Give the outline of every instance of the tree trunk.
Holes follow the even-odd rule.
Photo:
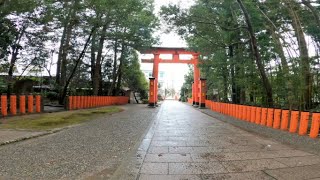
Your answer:
[[[98,95],[100,82],[101,77],[100,76],[101,68],[102,54],[104,46],[104,42],[106,37],[107,24],[105,24],[102,29],[102,30],[99,42],[99,46],[96,60],[94,73],[93,80],[93,95]]]
[[[68,26],[72,12],[72,8],[70,7],[68,7],[68,1],[65,1],[64,6],[64,8],[69,8],[69,11],[67,16],[63,21],[63,30],[60,42],[60,46],[59,48],[57,64],[56,75],[56,84],[60,85],[61,75],[61,66],[63,55],[64,52],[63,52],[65,44],[66,44],[66,37]]]
[[[69,24],[66,31],[66,38],[65,43],[63,47],[61,59],[61,71],[60,82],[60,86],[63,87],[65,85],[67,76],[67,63],[68,65],[67,59],[68,51],[70,46],[70,42],[72,33],[73,25]]]
[[[139,104],[139,100],[137,98],[135,94],[135,92],[133,92],[133,95],[135,99],[137,104]]]
[[[223,102],[227,102],[225,103],[229,102],[228,97],[228,78],[226,73],[228,73],[228,69],[227,67],[223,67]]]
[[[76,63],[70,75],[66,81],[65,86],[64,86],[61,94],[59,100],[59,104],[64,104],[66,98],[69,85],[74,76],[77,69],[86,52],[87,48],[88,47],[93,33],[94,33],[96,29],[97,28],[93,27],[90,33],[88,38],[87,39],[82,51],[79,56],[76,60]]]
[[[64,44],[65,40],[67,25],[65,25],[63,31],[62,36],[60,41],[60,45],[58,55],[57,65],[56,74],[56,84],[60,84],[61,72],[61,63],[63,51]]]
[[[114,89],[116,81],[117,75],[116,77],[117,73],[116,75],[117,71],[117,62],[118,58],[117,55],[118,49],[117,51],[118,47],[118,42],[119,41],[115,40],[114,49],[114,60],[113,69],[112,78],[113,76],[112,80],[111,85],[108,92],[108,95],[113,95],[114,93]]]
[[[93,83],[94,80],[93,80],[95,68],[96,54],[96,42],[95,44],[96,38],[96,34],[95,32],[92,36],[91,45],[91,83],[93,88],[94,81]]]
[[[270,18],[258,7],[260,11],[265,17],[269,24],[268,26],[267,24],[267,31],[272,35],[272,39],[275,45],[275,50],[278,54],[280,58],[282,68],[281,70],[283,77],[284,75],[285,83],[285,90],[287,93],[287,103],[290,110],[293,103],[294,98],[293,91],[293,86],[291,81],[290,76],[289,68],[286,56],[285,57],[284,49],[281,42],[282,37],[281,36],[277,30],[277,28],[276,26]]]
[[[267,101],[267,105],[270,107],[273,107],[273,94],[271,85],[269,80],[267,76],[262,62],[261,55],[259,52],[257,43],[257,39],[256,39],[251,21],[248,12],[243,3],[242,0],[237,0],[238,3],[244,15],[248,30],[248,31],[250,35],[251,42],[253,49],[254,59],[255,57],[256,62],[262,81],[262,83],[266,92]]]
[[[117,83],[115,93],[115,95],[118,95],[120,91],[122,82],[123,67],[124,61],[126,57],[126,48],[123,42],[122,46],[121,55],[119,65],[117,76]]]
[[[300,54],[300,65],[302,72],[301,74],[304,80],[302,98],[303,96],[303,105],[304,103],[303,109],[306,110],[310,109],[312,106],[312,81],[310,69],[310,62],[307,44],[305,38],[305,37],[301,23],[299,18],[292,6],[292,1],[285,0],[285,3],[287,7],[289,15],[292,20],[292,25],[298,42]]]
[[[275,49],[276,51],[279,55],[281,63],[282,68],[281,70],[285,80],[285,91],[287,92],[287,96],[288,108],[291,109],[291,107],[293,104],[294,97],[293,92],[293,87],[290,76],[290,72],[288,64],[287,59],[285,56],[285,55],[282,44],[280,40],[281,38],[280,36],[273,27],[270,27],[269,30],[272,36],[273,41],[275,44]]]
[[[10,62],[8,73],[8,79],[7,92],[8,100],[12,92],[13,80],[13,75],[14,69],[18,56],[20,48],[20,42],[25,33],[27,27],[25,26],[23,26],[19,34],[17,34],[14,45],[12,47],[12,53],[11,57]],[[10,107],[10,103],[9,102],[9,106],[8,109]]]
[[[236,69],[235,65],[234,56],[234,48],[231,44],[229,47],[229,54],[231,65],[230,64],[231,76],[231,88],[232,96],[231,94],[232,99],[232,103],[237,104],[239,103],[237,96],[237,89],[238,89],[235,80],[236,82],[235,77]]]

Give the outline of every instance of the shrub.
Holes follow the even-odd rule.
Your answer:
[[[56,92],[48,92],[46,96],[46,98],[50,100],[51,101],[57,101],[59,98],[59,94]]]
[[[142,99],[142,103],[144,104],[148,104],[149,102],[149,100],[147,99]]]

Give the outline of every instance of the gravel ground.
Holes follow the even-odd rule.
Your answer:
[[[228,116],[226,116],[222,114],[214,112],[208,109],[201,109],[199,110],[210,116],[220,120],[226,122],[243,129],[247,131],[261,135],[265,137],[271,138],[277,141],[294,147],[308,152],[320,155],[320,138],[314,139],[310,138],[307,136],[299,136],[297,133],[293,134],[286,131],[283,131],[275,129],[269,128],[265,126],[258,125],[244,121]]]
[[[150,124],[159,110],[148,108],[144,105],[128,105],[123,107],[126,111],[119,113],[106,116],[65,130],[54,134],[3,146],[0,147],[0,179],[4,178],[17,179],[80,179],[93,177],[97,174],[102,173],[110,177],[115,171],[122,161],[126,159],[129,152],[139,143],[143,134],[147,131]]]

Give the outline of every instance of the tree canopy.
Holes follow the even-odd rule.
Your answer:
[[[259,1],[239,0],[235,1],[227,0],[208,1],[204,0],[197,0],[193,6],[187,9],[174,5],[162,6],[161,16],[170,24],[169,28],[174,30],[187,41],[189,48],[198,51],[202,54],[200,67],[203,77],[207,78],[208,88],[208,97],[220,101],[263,106],[268,107],[276,107],[307,110],[317,108],[319,104],[319,72],[320,68],[319,59],[319,9],[320,1],[298,0],[281,0]]]
[[[59,94],[59,103],[63,104],[67,94],[79,93],[79,89],[93,89],[87,93],[94,95],[117,95],[122,87],[129,85],[122,82],[125,78],[123,75],[129,59],[132,55],[132,49],[138,49],[144,46],[152,46],[157,40],[153,35],[158,26],[158,19],[154,13],[153,0],[147,0],[64,0],[60,1],[52,0],[28,0],[24,1],[16,0],[5,0],[0,2],[0,61],[1,71],[7,73],[6,83],[8,86],[6,93],[12,93],[12,86],[17,80],[14,70],[18,68],[23,70],[18,73],[23,74],[46,71],[51,77],[51,84]]]

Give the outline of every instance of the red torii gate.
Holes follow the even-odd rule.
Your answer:
[[[153,107],[156,105],[158,97],[158,85],[159,63],[175,63],[194,64],[194,81],[192,85],[192,95],[193,105],[203,108],[205,107],[206,93],[206,80],[201,78],[200,77],[200,69],[198,68],[199,60],[199,53],[192,51],[190,51],[184,48],[177,48],[157,47],[153,47],[146,50],[139,51],[142,54],[153,54],[155,58],[151,59],[142,59],[142,63],[153,63],[153,76],[150,80],[149,101],[149,106]],[[165,60],[160,58],[160,54],[169,54],[174,57],[170,60]],[[192,60],[186,60],[180,59],[180,55],[192,55]]]

